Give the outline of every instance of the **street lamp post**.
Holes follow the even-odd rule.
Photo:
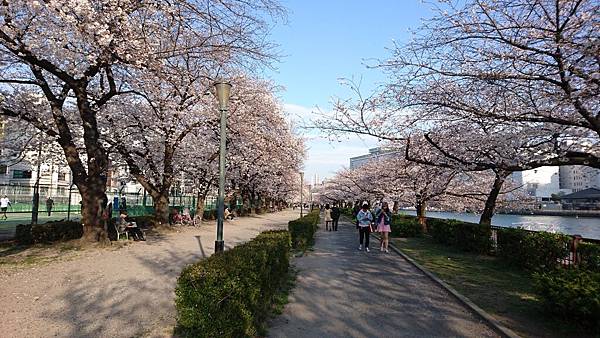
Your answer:
[[[39,206],[39,200],[40,182],[41,160],[42,145],[41,140],[38,146],[37,168],[36,177],[36,182],[34,186],[34,191],[32,203],[32,207],[31,224],[37,224],[38,220]]]
[[[303,217],[303,205],[304,207],[303,200],[303,188],[304,172],[300,172],[301,183],[300,190],[300,200],[301,204],[300,209],[300,217]]]
[[[223,230],[224,216],[224,200],[225,178],[226,133],[226,127],[228,106],[231,88],[231,84],[224,82],[218,82],[214,84],[219,104],[220,116],[220,139],[219,162],[219,187],[217,203],[218,212],[217,223],[217,238],[215,242],[215,252],[222,252],[224,249]]]

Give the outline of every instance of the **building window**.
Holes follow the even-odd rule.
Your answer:
[[[7,166],[5,165],[0,165],[0,175],[5,175],[7,172]]]
[[[13,178],[16,179],[30,179],[32,176],[32,171],[28,170],[14,170],[13,173]]]
[[[59,172],[58,175],[58,181],[66,181],[66,173],[62,172]]]

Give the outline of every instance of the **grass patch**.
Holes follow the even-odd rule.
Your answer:
[[[570,324],[556,318],[551,318],[543,312],[542,304],[534,292],[533,280],[530,272],[508,265],[498,258],[489,256],[463,252],[453,248],[435,243],[431,238],[417,238],[395,239],[392,240],[400,249],[490,314],[507,327],[524,337],[586,337],[594,335],[582,331]]]
[[[290,267],[287,280],[285,282],[274,297],[274,303],[272,309],[274,315],[281,315],[285,306],[289,303],[289,295],[295,286],[296,282],[297,274],[297,270],[292,267]]]

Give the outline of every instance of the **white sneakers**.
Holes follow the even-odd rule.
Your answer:
[[[370,252],[369,248],[367,246],[365,249],[366,252]],[[362,245],[359,245],[359,246],[358,250],[361,251],[362,249]]]
[[[386,247],[385,252],[388,253],[389,253],[389,251]]]

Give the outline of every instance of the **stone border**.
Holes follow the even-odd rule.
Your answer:
[[[516,333],[501,324],[489,314],[479,307],[466,297],[460,293],[429,271],[403,252],[393,244],[389,242],[389,247],[395,252],[411,264],[444,289],[451,294],[468,308],[491,326],[495,330],[502,335],[509,338],[521,338]],[[379,238],[376,234],[374,237]]]

